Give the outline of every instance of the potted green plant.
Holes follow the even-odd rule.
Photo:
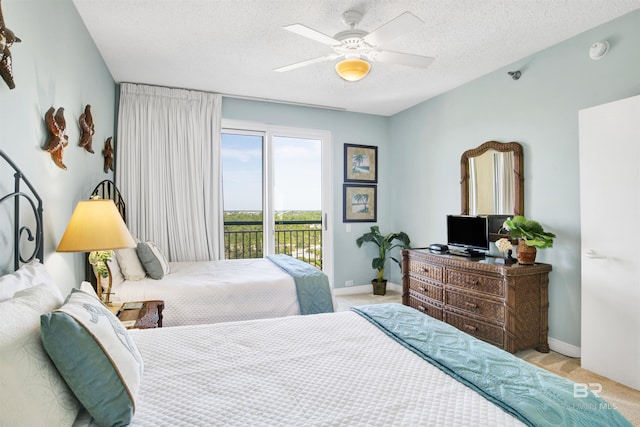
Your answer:
[[[523,216],[515,216],[512,218],[508,218],[503,222],[503,227],[509,234],[512,239],[518,239],[517,254],[519,264],[534,264],[537,250],[552,247],[554,239],[557,235],[545,231],[538,221],[528,219]]]
[[[388,256],[400,266],[401,266],[400,260],[389,256],[391,250],[397,247],[404,248],[409,248],[410,240],[408,236],[405,232],[391,233],[385,235],[381,234],[378,226],[372,226],[369,232],[364,234],[355,241],[360,248],[364,242],[371,242],[378,246],[379,251],[377,257],[373,258],[372,263],[372,268],[377,270],[377,277],[372,280],[373,290],[373,295],[386,295],[386,285],[387,281],[384,277],[385,267]],[[398,244],[393,242],[398,240]]]

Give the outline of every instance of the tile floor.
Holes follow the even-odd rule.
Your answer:
[[[374,295],[372,293],[364,294],[336,295],[335,298],[337,307],[337,311],[346,311],[352,306],[373,304],[393,302],[401,303],[401,293],[396,291],[387,290],[386,295],[382,296]]]

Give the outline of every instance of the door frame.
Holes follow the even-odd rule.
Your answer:
[[[272,141],[274,137],[284,137],[321,140],[322,172],[322,198],[321,202],[322,222],[322,245],[323,271],[328,277],[332,288],[333,286],[333,216],[333,186],[332,149],[331,132],[326,130],[269,125],[262,123],[230,119],[222,119],[221,126],[221,134],[227,131],[238,132],[244,132],[256,134],[263,134],[264,138],[263,155],[263,173],[266,177],[263,181],[263,210],[264,216],[263,233],[272,237],[264,240],[265,247],[263,249],[265,254],[274,253],[274,242],[275,222],[271,192],[273,188],[273,162],[272,149],[273,145]]]

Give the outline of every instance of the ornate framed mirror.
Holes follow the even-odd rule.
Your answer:
[[[476,148],[465,151],[461,158],[461,214],[466,215],[524,215],[524,187],[523,164],[523,152],[521,144],[514,142],[503,143],[495,141],[488,141]]]

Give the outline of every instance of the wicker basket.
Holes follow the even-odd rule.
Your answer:
[[[378,279],[373,279],[371,283],[372,283],[373,287],[373,295],[384,295],[386,294],[386,290],[387,280],[385,279],[381,281],[376,280]]]
[[[523,239],[519,239],[517,249],[517,257],[519,264],[534,264],[537,252],[536,247],[532,246],[528,246]]]

